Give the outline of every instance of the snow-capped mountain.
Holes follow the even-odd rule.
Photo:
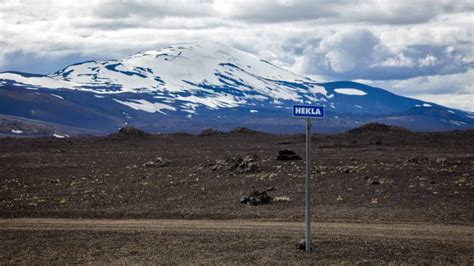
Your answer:
[[[0,114],[20,117],[80,128],[99,130],[105,132],[112,131],[126,123],[155,131],[165,132],[176,131],[194,132],[210,127],[225,129],[242,126],[273,132],[299,132],[301,121],[291,118],[291,105],[299,103],[325,105],[327,109],[327,119],[318,122],[318,131],[341,131],[369,121],[377,121],[404,126],[419,130],[444,130],[470,128],[474,127],[474,115],[470,113],[396,95],[381,89],[352,82],[319,83],[309,78],[294,74],[248,53],[216,43],[174,45],[165,49],[142,52],[119,60],[91,61],[75,64],[48,75],[39,75],[15,72],[0,73]]]

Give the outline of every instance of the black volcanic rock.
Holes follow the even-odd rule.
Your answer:
[[[254,190],[249,196],[245,197],[242,197],[240,200],[241,203],[247,204],[252,206],[256,206],[262,204],[266,204],[270,203],[273,199],[272,197],[267,194],[267,191],[262,191]]]
[[[290,160],[301,160],[302,158],[293,151],[288,149],[284,149],[279,151],[276,159],[279,160],[285,161]]]
[[[230,131],[230,133],[234,133],[249,134],[253,134],[262,133],[260,132],[249,128],[243,127],[238,127]]]
[[[118,133],[110,134],[109,137],[116,138],[141,138],[149,136],[150,134],[147,133],[141,129],[133,127],[127,126],[126,126],[119,129]]]
[[[400,127],[388,125],[381,123],[368,123],[356,128],[352,129],[346,132],[352,134],[376,133],[410,133],[410,131],[402,127]]]
[[[233,158],[227,159],[225,163],[229,166],[229,170],[234,172],[235,173],[254,173],[259,171],[260,170],[258,166],[255,161],[259,158],[257,156],[253,154],[254,155],[249,155],[243,156],[239,155]]]
[[[202,136],[209,136],[222,135],[225,133],[216,129],[210,128],[208,128],[201,131],[199,135]]]

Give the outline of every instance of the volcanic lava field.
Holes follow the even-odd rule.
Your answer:
[[[314,134],[312,140],[313,251],[309,254],[297,249],[296,245],[304,236],[304,161],[293,158],[277,158],[280,151],[291,150],[304,159],[305,135],[273,135],[241,129],[226,133],[209,130],[200,135],[120,133],[105,137],[58,138],[0,138],[0,263],[231,263],[285,264],[292,263],[455,263],[474,264],[474,182],[474,131],[458,131],[439,133],[417,133],[381,125],[364,127],[341,134],[326,135]],[[264,192],[272,198],[268,203],[255,205],[240,202],[254,191]]]

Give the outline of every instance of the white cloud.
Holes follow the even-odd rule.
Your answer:
[[[474,0],[438,0],[435,4],[428,0],[398,1],[376,0],[336,0],[332,1],[312,0],[161,0],[154,1],[142,0],[88,0],[74,1],[50,0],[0,1],[0,71],[15,70],[43,73],[52,72],[78,60],[120,58],[142,50],[158,49],[173,43],[211,41],[217,41],[248,51],[274,63],[298,73],[329,80],[340,79],[366,79],[376,83],[386,84],[388,88],[406,95],[416,95],[409,89],[401,90],[401,86],[422,89],[425,95],[434,95],[451,89],[453,94],[468,95],[473,89],[465,75],[471,75],[474,64],[473,38],[474,34],[473,20]],[[431,85],[414,86],[418,82],[426,82]]]
[[[460,49],[454,46],[448,46],[429,44],[408,45],[402,48],[393,49],[373,32],[369,30],[358,28],[338,31],[331,35],[325,37],[315,45],[310,45],[304,51],[303,72],[313,74],[326,76],[335,79],[369,79],[378,80],[407,79],[420,76],[445,75],[465,72],[474,66],[474,60],[469,60],[471,51]]]
[[[315,52],[318,53],[322,53],[327,60],[332,70],[338,73],[346,72],[352,70],[357,67],[365,66],[371,63],[377,56],[376,54],[381,47],[379,39],[369,31],[356,29],[354,30],[350,30],[338,32],[332,36],[325,39],[321,42],[318,48]]]
[[[418,99],[436,103],[442,105],[456,109],[459,109],[474,112],[474,93],[460,94],[454,94],[447,93],[443,94],[421,94],[415,95]]]
[[[413,61],[411,58],[407,57],[402,53],[400,54],[399,54],[394,57],[390,57],[388,58],[384,61],[380,63],[380,66],[389,67],[413,67]],[[379,64],[373,64],[374,67],[378,65]]]
[[[455,108],[467,110],[474,112],[474,68],[462,73],[446,75],[438,75],[417,77],[409,79],[401,80],[376,81],[370,80],[357,80],[360,82],[373,86],[387,89],[397,94],[417,98],[428,101],[433,102]]]
[[[423,58],[418,60],[419,65],[423,67],[424,66],[432,66],[436,65],[438,61],[436,57],[435,57],[430,54],[427,55],[427,56]]]
[[[92,12],[96,15],[101,17],[112,18],[141,17],[139,18],[173,17],[171,16],[184,17],[198,17],[215,15],[217,14],[212,1],[194,0],[162,0],[160,1],[98,1],[92,5]]]

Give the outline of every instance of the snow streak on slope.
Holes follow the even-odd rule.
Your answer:
[[[11,73],[0,73],[0,80],[12,80],[16,82],[16,83],[28,85],[41,87],[48,88],[72,88],[78,84],[60,79],[57,79],[46,76],[26,76],[19,73],[9,72]],[[4,83],[6,82],[1,82]]]
[[[122,101],[115,99],[113,100],[121,104],[131,107],[131,108],[136,110],[140,110],[151,113],[158,112],[164,114],[166,114],[162,111],[162,109],[167,110],[171,110],[175,111],[177,109],[169,105],[160,103],[152,103],[145,100],[137,99],[139,100],[130,100],[130,102]]]
[[[334,90],[336,93],[348,95],[352,95],[363,96],[367,94],[366,92],[358,89],[348,88],[339,88]]]

